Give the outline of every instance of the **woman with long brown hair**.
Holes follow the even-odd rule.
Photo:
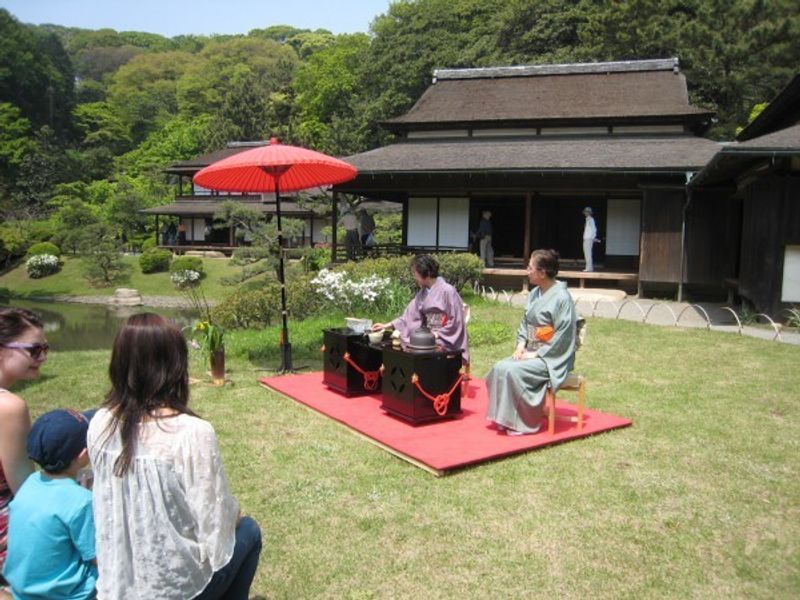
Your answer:
[[[99,597],[122,599],[158,598],[163,599],[217,598],[246,599],[258,564],[262,535],[255,521],[240,515],[239,504],[230,492],[213,427],[189,410],[188,355],[184,336],[172,323],[158,315],[146,313],[130,317],[115,339],[109,371],[112,386],[105,402],[91,421],[87,443],[94,472],[94,499],[99,577],[97,586]]]
[[[42,322],[34,313],[22,308],[7,308],[0,310],[0,572],[5,561],[8,518],[8,503],[27,477],[33,472],[33,465],[27,455],[26,442],[31,423],[28,407],[24,400],[7,389],[19,381],[38,378],[40,366],[47,360],[48,345],[45,339]]]

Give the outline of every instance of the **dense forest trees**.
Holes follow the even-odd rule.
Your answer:
[[[719,121],[708,135],[729,140],[754,106],[773,97],[796,73],[800,58],[800,14],[796,0],[399,0],[375,18],[368,33],[335,35],[325,30],[309,31],[281,24],[253,30],[243,35],[166,37],[144,32],[91,31],[54,25],[28,26],[0,8],[0,218],[0,243],[7,248],[32,231],[44,239],[75,218],[91,218],[133,235],[148,225],[131,216],[136,208],[168,202],[172,193],[161,170],[166,164],[224,146],[228,140],[264,139],[272,135],[333,154],[346,155],[380,145],[389,139],[379,123],[408,109],[431,82],[433,68],[680,57],[694,103],[717,111]]]

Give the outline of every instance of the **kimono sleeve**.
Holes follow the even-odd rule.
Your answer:
[[[445,313],[450,316],[447,322],[439,329],[439,337],[454,345],[459,345],[456,343],[464,335],[463,331],[465,326],[464,320],[464,304],[462,299],[454,287],[449,287],[446,293]]]
[[[550,355],[567,355],[574,352],[575,324],[575,317],[574,306],[571,299],[568,295],[565,297],[560,297],[550,308],[552,324],[554,331],[553,336],[549,343],[541,347],[538,354],[543,357]]]
[[[532,290],[529,294],[520,324],[517,332],[516,341],[517,345],[521,342],[526,343],[528,342],[528,327],[529,323],[528,318],[528,312],[529,312],[535,290]]]
[[[197,524],[197,539],[209,558],[213,570],[217,571],[228,563],[232,555],[235,542],[235,531],[239,514],[239,504],[230,492],[215,433],[211,425],[202,421],[186,437],[182,452],[186,498]]]
[[[418,293],[412,299],[407,306],[403,314],[399,317],[393,320],[391,324],[395,329],[399,331],[402,337],[407,338],[410,333],[421,325],[421,317],[418,305]]]

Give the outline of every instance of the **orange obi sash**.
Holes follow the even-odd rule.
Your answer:
[[[536,327],[534,334],[537,341],[545,342],[550,342],[554,334],[554,328],[550,325],[546,325],[544,326]]]

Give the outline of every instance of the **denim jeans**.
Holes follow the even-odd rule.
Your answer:
[[[234,553],[228,564],[213,574],[212,579],[200,595],[196,596],[194,600],[217,600],[223,598],[227,600],[248,600],[250,587],[254,578],[262,546],[261,531],[256,521],[249,517],[243,517],[236,528]]]

